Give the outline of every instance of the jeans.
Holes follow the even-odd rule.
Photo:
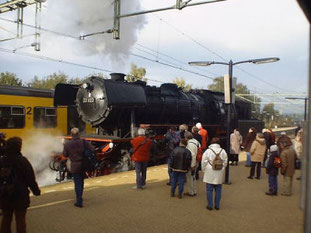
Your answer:
[[[255,168],[257,165],[257,171],[256,178],[260,178],[261,172],[261,162],[252,162],[251,166],[250,177],[254,177],[255,172]]]
[[[181,195],[182,195],[184,187],[184,185],[186,174],[187,173],[183,172],[172,171],[171,178],[172,178],[171,183],[171,192],[174,193],[175,193],[175,189],[176,189],[178,183],[179,190],[178,188],[178,194]]]
[[[136,178],[136,182],[137,188],[142,188],[146,183],[146,174],[148,162],[135,162]]]
[[[0,232],[3,233],[11,233],[11,224],[13,216],[13,212],[15,214],[16,226],[16,231],[19,233],[26,233],[26,219],[25,221],[26,213],[27,209],[22,209],[20,210],[3,210],[2,213],[1,231]]]
[[[207,195],[208,207],[214,208],[213,207],[213,191],[215,188],[215,208],[219,208],[220,207],[221,193],[222,189],[222,185],[220,184],[217,185],[213,184],[206,183],[206,191]]]
[[[269,173],[269,179],[268,177],[269,181],[269,192],[272,193],[277,193],[278,187],[278,185],[277,176],[271,175]]]
[[[250,152],[246,152],[247,156],[246,164],[247,166],[251,166],[251,156]]]
[[[77,204],[81,204],[82,206],[83,200],[82,198],[84,186],[84,173],[74,173],[76,174],[72,174],[74,181],[74,185],[76,197],[76,202]]]

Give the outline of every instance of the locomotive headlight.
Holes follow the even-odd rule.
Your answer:
[[[112,142],[110,143],[109,144],[109,148],[112,149],[114,145]]]

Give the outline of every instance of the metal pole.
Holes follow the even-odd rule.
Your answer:
[[[304,203],[304,208],[305,206],[304,213],[304,233],[311,233],[311,224],[310,220],[311,216],[311,169],[310,165],[311,155],[311,151],[310,147],[311,143],[310,128],[311,128],[310,123],[311,118],[310,111],[308,113],[308,122],[305,122],[305,128],[306,132],[303,133],[306,135],[306,143],[303,145],[307,145],[306,146],[304,154],[305,161],[304,159],[305,165],[303,165],[303,167],[305,169],[305,173],[303,170],[303,174],[302,181],[303,186],[302,188],[306,191],[301,193],[306,195],[303,197]],[[309,57],[309,100],[311,97],[311,70],[310,72],[311,66],[311,61]],[[311,41],[309,38],[309,55],[311,55]],[[310,103],[311,101],[309,101],[309,110],[310,108]],[[311,35],[310,32],[310,27],[309,30],[309,35]]]
[[[229,85],[230,101],[228,105],[227,106],[227,133],[226,137],[227,141],[226,145],[227,153],[228,157],[227,164],[225,172],[225,184],[231,184],[231,182],[229,180],[229,166],[230,148],[230,142],[231,124],[231,111],[232,93],[232,73],[233,63],[231,59],[229,62]]]
[[[187,4],[181,8],[177,8],[177,6],[176,5],[169,7],[162,8],[149,10],[145,11],[143,11],[132,13],[125,14],[119,15],[119,18],[121,18],[135,16],[145,14],[157,12],[162,11],[177,9],[183,9],[185,7],[201,5],[203,4],[214,3],[225,1],[227,0],[215,0],[213,1],[207,1],[195,3]]]
[[[305,98],[305,102],[304,113],[304,120],[306,123],[307,115],[307,99],[309,98]]]
[[[131,137],[134,138],[135,136],[135,113],[133,108],[131,111],[131,125],[130,126],[131,130],[130,128],[131,132]]]
[[[120,0],[115,0],[114,3],[114,20],[113,37],[115,39],[120,39],[120,12],[121,8],[120,4],[121,4]]]

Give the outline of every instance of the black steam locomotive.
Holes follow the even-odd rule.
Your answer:
[[[114,148],[110,151],[109,160],[113,163],[117,163],[123,159],[129,148],[129,139],[135,135],[135,129],[140,126],[148,127],[156,138],[164,134],[169,126],[184,124],[191,126],[199,122],[208,130],[209,136],[211,138],[216,135],[222,138],[224,143],[226,136],[227,129],[226,120],[226,107],[223,93],[206,90],[192,90],[189,92],[183,92],[176,84],[168,83],[163,84],[159,87],[146,85],[146,82],[138,81],[131,83],[124,81],[124,74],[116,73],[112,73],[110,79],[104,79],[100,77],[91,77],[86,80],[80,85],[58,84],[55,89],[54,106],[76,106],[79,116],[86,122],[97,128],[98,135],[95,138],[94,143],[98,143],[98,138],[104,138],[104,141],[108,143],[108,139],[114,143]],[[231,107],[231,122],[232,128],[239,127],[242,132],[247,131],[250,126],[263,127],[263,123],[257,120],[251,119],[251,107],[250,103],[240,100],[236,100],[236,104]],[[155,149],[156,156],[159,156],[161,150]]]
[[[58,84],[55,91],[54,106],[65,105],[75,105],[83,121],[87,122],[98,128],[98,133],[102,135],[111,135],[119,137],[125,137],[130,135],[131,130],[141,124],[148,124],[155,129],[170,125],[177,125],[182,124],[193,125],[199,121],[207,128],[216,133],[215,129],[222,131],[226,129],[226,112],[223,93],[206,90],[192,90],[189,92],[183,92],[176,84],[168,83],[163,84],[159,87],[146,85],[146,82],[140,81],[129,83],[124,80],[124,74],[116,73],[112,73],[110,79],[105,79],[98,77],[92,77],[86,80],[80,85]],[[251,107],[250,103],[240,100],[236,100],[236,104],[232,106],[232,128],[240,127],[247,122],[253,126],[258,124],[258,120],[251,120]]]

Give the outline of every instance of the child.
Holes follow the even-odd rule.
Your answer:
[[[267,195],[277,195],[278,186],[277,175],[278,177],[278,172],[280,165],[280,163],[278,149],[277,145],[272,145],[271,144],[269,153],[270,155],[266,169],[266,172],[269,176],[269,192],[264,193]]]

